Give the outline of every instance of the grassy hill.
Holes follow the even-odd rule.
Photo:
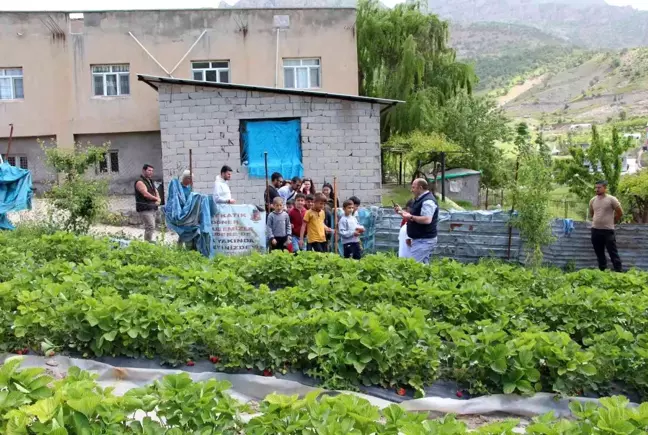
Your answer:
[[[630,118],[648,116],[648,47],[617,51],[595,53],[585,62],[576,66],[564,69],[556,73],[546,74],[541,82],[521,94],[505,105],[507,112],[515,118],[531,117],[551,125],[566,125],[574,123],[607,123]]]
[[[529,78],[575,66],[587,60],[586,52],[563,39],[549,34],[530,26],[515,24],[492,22],[484,22],[465,25],[455,23],[451,24],[451,44],[457,51],[459,58],[474,64],[479,80],[477,90],[492,90],[502,88],[508,88]]]

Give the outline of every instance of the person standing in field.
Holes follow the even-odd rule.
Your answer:
[[[284,209],[283,199],[280,197],[275,197],[273,201],[273,212],[270,213],[267,220],[267,234],[270,245],[270,250],[285,250],[291,242],[290,238],[291,232],[291,225],[289,215]]]
[[[296,196],[299,192],[301,185],[301,178],[296,176],[291,179],[290,183],[285,185],[279,189],[279,194],[286,202],[291,200],[295,200]]]
[[[395,206],[396,212],[402,216],[407,222],[407,235],[411,240],[410,254],[413,259],[422,264],[428,264],[431,256],[437,244],[437,231],[439,211],[435,195],[429,191],[428,182],[424,178],[419,178],[412,181],[411,189],[414,199],[409,212],[401,210],[400,206]]]
[[[324,209],[326,205],[327,199],[325,195],[318,193],[315,196],[312,208],[306,212],[300,233],[299,247],[303,250],[304,242],[304,237],[307,232],[308,236],[308,249],[317,252],[327,252],[327,243],[326,234],[330,233],[333,231],[324,224],[325,217],[325,213]]]
[[[146,163],[143,167],[141,176],[135,183],[134,187],[135,191],[136,209],[144,225],[144,240],[148,242],[152,242],[155,228],[157,210],[161,201],[159,194],[152,180],[154,172],[154,167]]]
[[[304,217],[307,211],[305,207],[305,195],[301,193],[298,193],[295,198],[295,207],[289,211],[289,215],[291,223],[292,230],[292,234],[293,252],[296,252],[300,250],[303,250],[303,246],[299,246],[300,234]]]
[[[359,237],[364,231],[364,227],[361,226],[353,215],[354,209],[354,203],[350,199],[343,202],[344,215],[339,222],[339,228],[338,230],[342,241],[344,258],[352,258],[358,260],[361,258],[362,254]]]
[[[605,251],[607,248],[615,272],[623,272],[622,263],[617,248],[615,234],[615,223],[619,223],[623,215],[623,211],[619,201],[613,196],[607,194],[607,181],[601,180],[596,183],[596,196],[589,202],[589,210],[592,221],[591,240],[597,259],[599,268],[602,272],[607,269],[607,262]]]
[[[230,189],[228,182],[231,178],[233,171],[231,167],[225,165],[221,168],[220,175],[216,177],[213,196],[214,200],[218,204],[233,204],[236,202],[232,197]]]

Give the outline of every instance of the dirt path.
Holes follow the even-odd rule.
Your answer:
[[[497,98],[497,102],[499,106],[503,106],[510,102],[514,100],[525,92],[529,90],[543,81],[546,75],[542,75],[533,79],[526,80],[524,84],[513,86],[506,95]]]

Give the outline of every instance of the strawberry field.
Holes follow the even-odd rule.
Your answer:
[[[467,394],[552,392],[573,395],[607,395],[620,391],[642,399],[648,392],[648,273],[613,274],[590,271],[566,274],[558,270],[533,271],[505,264],[486,262],[472,266],[444,260],[428,267],[382,255],[369,256],[358,263],[334,256],[281,254],[208,260],[197,254],[137,243],[123,249],[105,240],[59,234],[40,236],[18,233],[0,233],[0,352],[39,351],[43,342],[51,343],[52,350],[78,357],[112,356],[159,359],[167,365],[181,365],[211,358],[217,371],[265,374],[302,373],[317,380],[323,387],[345,389],[376,385],[410,396],[424,395],[424,388],[441,379],[456,381]]]

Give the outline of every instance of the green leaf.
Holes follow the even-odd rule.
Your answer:
[[[103,334],[103,339],[110,342],[114,341],[115,338],[117,334],[117,330],[113,330]]]
[[[67,402],[68,406],[84,415],[89,418],[94,417],[95,411],[97,407],[101,402],[102,400],[100,396],[86,396],[79,399],[69,399]]]
[[[26,412],[32,415],[36,416],[41,423],[46,423],[52,419],[56,413],[59,405],[59,400],[53,397],[51,398],[43,399],[30,406],[26,408]]]
[[[507,365],[506,360],[502,359],[497,359],[490,364],[491,369],[497,373],[502,374],[506,373]]]

